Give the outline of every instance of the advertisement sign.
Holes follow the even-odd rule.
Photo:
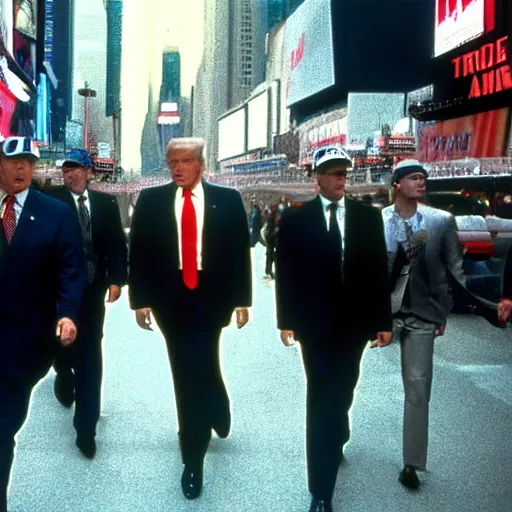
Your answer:
[[[269,118],[269,93],[268,90],[263,93],[248,101],[248,145],[247,150],[249,151],[262,148],[266,148],[268,146]]]
[[[20,32],[33,40],[37,40],[37,0],[14,0],[14,12],[15,28]]]
[[[307,0],[287,19],[285,29],[284,58],[288,60],[289,76],[286,86],[286,105],[290,106],[335,84],[334,67],[334,60],[331,9],[330,0]]]
[[[160,112],[165,113],[178,112],[178,103],[176,102],[162,102],[161,105]]]
[[[245,138],[246,132],[245,126],[246,122],[246,109],[242,108],[222,118],[218,122],[218,162],[242,154],[246,152],[246,142]]]
[[[430,162],[462,159],[467,158],[481,158],[502,157],[505,153],[507,127],[509,108],[504,108],[465,117],[432,123],[420,123],[418,130],[418,141],[417,158],[423,162]]]
[[[436,0],[435,49],[435,55],[436,57],[453,49],[461,45],[466,42],[476,38],[485,33],[494,29],[494,4],[495,0]]]
[[[473,99],[496,94],[503,91],[512,89],[512,83],[511,68],[507,57],[508,36],[504,36],[496,40],[483,45],[479,48],[456,57],[452,61],[453,80],[456,82],[455,86],[460,84],[464,89],[464,98]]]
[[[4,84],[0,80],[0,136],[2,139],[13,135],[11,128],[11,121],[16,105],[16,98]]]
[[[0,35],[1,41],[9,53],[13,53],[13,0],[0,0]]]

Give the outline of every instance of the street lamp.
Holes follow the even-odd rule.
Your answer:
[[[93,98],[96,97],[96,91],[88,87],[88,83],[85,81],[85,87],[78,90],[78,94],[84,97],[84,114],[83,135],[83,139],[84,149],[88,151],[89,147],[88,121],[89,113],[89,98]]]

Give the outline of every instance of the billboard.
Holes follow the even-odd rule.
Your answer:
[[[330,0],[306,0],[288,19],[285,26],[284,57],[288,61],[289,75],[286,87],[286,105],[290,106],[323,90],[335,84],[331,4]]]
[[[266,148],[268,146],[269,124],[269,92],[268,90],[263,93],[248,101],[248,145],[247,150],[249,151],[262,148]]]
[[[246,109],[242,108],[218,120],[218,162],[242,154],[246,152],[246,131],[245,127],[246,121]]]
[[[14,0],[14,12],[15,28],[21,33],[33,40],[37,40],[37,0]]]
[[[15,110],[16,106],[16,98],[8,88],[0,80],[0,138],[6,138],[15,134],[11,129],[11,120]]]
[[[453,49],[494,29],[494,6],[495,0],[436,0],[435,29],[435,55],[436,57]]]
[[[418,130],[418,144],[417,155],[419,160],[423,162],[431,162],[453,160],[458,160],[466,158],[481,158],[502,157],[505,153],[509,108],[505,108],[454,119],[431,123],[420,123]]]

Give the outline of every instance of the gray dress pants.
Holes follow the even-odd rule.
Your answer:
[[[431,393],[433,369],[433,348],[436,329],[436,325],[420,320],[412,315],[395,319],[393,327],[395,339],[400,341],[401,353],[401,369],[405,396],[403,430],[403,459],[404,465],[409,465],[420,471],[425,471],[427,458],[429,402]]]

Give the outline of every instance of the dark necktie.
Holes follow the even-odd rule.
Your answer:
[[[85,204],[87,197],[81,194],[78,199],[78,212],[79,222],[81,230],[84,249],[86,254],[88,275],[88,282],[92,283],[94,280],[96,265],[95,265],[92,241],[91,218],[88,210]]]
[[[342,238],[339,225],[337,219],[338,203],[332,203],[328,206],[329,216],[329,238],[331,242],[332,252],[334,256],[334,260],[339,265],[342,281],[343,279],[343,255]]]
[[[2,222],[3,220],[3,227],[6,239],[9,245],[15,233],[16,225],[16,217],[14,207],[15,197],[10,195],[6,197],[5,203],[5,207]]]
[[[414,253],[413,248],[413,231],[411,225],[407,222],[405,222],[406,240],[405,251],[409,262],[412,262]]]
[[[181,226],[182,242],[182,257],[183,279],[186,286],[190,289],[196,289],[198,282],[197,247],[197,222],[195,208],[192,199],[192,193],[190,189],[183,189],[183,194],[184,200],[182,212]]]

